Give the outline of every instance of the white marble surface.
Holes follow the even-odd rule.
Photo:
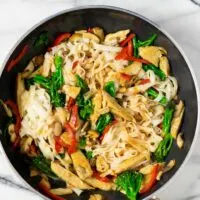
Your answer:
[[[46,17],[59,11],[77,6],[86,5],[112,5],[132,10],[139,13],[153,21],[172,35],[184,50],[192,65],[198,80],[200,84],[200,66],[199,62],[200,48],[200,6],[194,3],[195,0],[115,0],[0,0],[0,65],[13,45],[21,36],[25,32],[35,24]],[[179,174],[165,190],[157,193],[161,200],[200,200],[200,153],[199,149],[200,143],[200,136],[198,139],[191,157],[188,162]],[[9,165],[2,155],[0,155],[0,199],[11,200],[16,199],[25,200],[41,200],[41,197],[28,190],[24,185],[21,180],[15,176]]]

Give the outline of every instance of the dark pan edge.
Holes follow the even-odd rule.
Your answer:
[[[200,96],[199,92],[200,92],[196,77],[192,67],[189,61],[189,60],[182,49],[172,36],[166,31],[158,25],[154,23],[154,22],[143,16],[133,11],[117,7],[112,6],[96,5],[92,6],[91,5],[87,6],[82,6],[69,9],[66,9],[48,17],[47,17],[34,25],[34,26],[24,33],[9,52],[4,61],[2,65],[3,66],[1,70],[0,71],[0,77],[2,73],[5,66],[11,55],[18,45],[22,42],[24,38],[28,35],[35,29],[42,24],[51,19],[62,14],[79,10],[92,9],[108,9],[127,13],[142,19],[143,20],[147,22],[156,28],[164,34],[174,45],[179,51],[183,57],[187,64],[190,72],[192,76],[194,83],[197,96],[197,119],[196,128],[193,141],[192,142],[191,146],[183,162],[172,177],[160,188],[145,198],[146,200],[150,198],[150,196],[153,196],[165,189],[175,178],[180,172],[190,157],[193,151],[198,135],[198,133],[200,129],[199,122],[200,124],[199,104],[200,100]],[[7,156],[1,142],[0,143],[0,151],[4,157],[5,157],[9,164],[11,169],[13,170],[18,177],[25,185],[28,188],[33,192],[37,194],[41,197],[48,200],[48,199],[50,199],[43,195],[28,184],[21,176],[18,172],[13,166]]]

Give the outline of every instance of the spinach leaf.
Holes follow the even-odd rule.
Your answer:
[[[82,79],[79,75],[75,75],[76,79],[77,86],[81,88],[81,92],[84,93],[86,93],[89,89],[87,84],[85,80]]]
[[[86,146],[86,137],[84,136],[80,138],[79,143],[79,148],[83,148],[82,149]]]
[[[43,31],[35,41],[34,44],[35,47],[43,46],[41,45],[47,46],[49,44],[48,33],[46,30],[44,33]]]
[[[93,152],[91,151],[86,151],[85,154],[88,160],[91,160],[93,157]]]
[[[114,81],[110,81],[106,83],[104,87],[104,90],[109,93],[112,97],[115,97],[116,95],[116,91],[115,82]]]
[[[162,81],[166,79],[166,76],[164,72],[159,68],[152,64],[148,64],[148,65],[143,66],[144,71],[147,72],[149,70],[153,71]]]
[[[171,124],[171,123],[175,109],[175,105],[174,102],[170,101],[167,106],[164,113],[164,116],[162,124],[163,131],[166,135],[167,134],[170,132]]]
[[[50,165],[50,161],[46,159],[43,155],[39,155],[39,156],[33,158],[32,161],[32,167],[35,168],[41,172],[45,174],[49,177],[54,179],[58,179],[57,175],[51,170]]]
[[[150,46],[152,43],[153,45],[153,43],[157,37],[157,36],[158,35],[154,34],[147,39],[148,40],[142,41],[140,40],[135,36],[132,41],[133,42],[134,54],[135,57],[138,57],[138,48],[141,47]]]
[[[56,71],[52,73],[52,80],[53,86],[54,86],[56,90],[60,89],[61,87],[64,83],[64,78],[62,72],[63,61],[62,57],[58,56],[55,56],[54,63],[55,63]]]
[[[64,78],[62,72],[63,61],[62,57],[58,56],[56,56],[54,61],[55,63],[56,71],[52,73],[51,77],[44,77],[40,75],[36,75],[32,78],[26,80],[25,84],[28,90],[32,84],[35,83],[39,84],[46,89],[49,94],[51,99],[51,103],[56,107],[64,107],[65,103],[65,94],[63,93],[59,93],[58,91],[62,86],[64,83]]]
[[[28,90],[30,89],[30,86],[34,84],[34,79],[32,78],[27,79],[29,78],[25,78],[24,81],[25,89]]]
[[[91,99],[87,99],[87,100],[84,98],[82,94],[79,94],[76,100],[77,104],[79,107],[79,115],[82,120],[87,120],[89,117],[93,112],[93,106],[92,101]]]
[[[114,117],[112,114],[113,113],[107,113],[100,115],[100,116],[97,121],[96,128],[97,132],[100,134],[101,134],[107,125],[113,121]]]
[[[155,35],[154,33],[153,35],[148,38],[148,39],[144,41],[138,40],[137,42],[137,46],[140,47],[150,46],[155,40],[157,37],[156,33]]]
[[[147,94],[152,97],[153,97],[153,99],[157,98],[159,94],[154,88],[150,88],[147,90]],[[159,102],[163,105],[166,105],[168,101],[166,97],[164,95],[160,100]]]

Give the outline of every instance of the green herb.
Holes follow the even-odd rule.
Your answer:
[[[32,78],[27,79],[29,78],[25,78],[24,81],[25,89],[28,90],[30,89],[30,86],[34,84],[34,79]]]
[[[157,98],[159,94],[155,89],[151,88],[150,87],[147,91],[147,94],[155,99],[156,98]],[[168,100],[167,99],[164,95],[159,102],[164,105],[166,105]]]
[[[79,75],[75,75],[76,79],[77,86],[81,88],[81,92],[84,93],[86,93],[89,89],[87,84],[85,80],[82,79]]]
[[[59,155],[63,160],[65,157],[65,153],[59,153]]]
[[[89,117],[93,112],[93,107],[92,100],[90,99],[85,99],[83,95],[81,94],[79,94],[76,100],[77,104],[79,108],[79,117],[83,120],[87,120]]]
[[[124,172],[118,176],[117,177],[115,183],[117,187],[117,190],[123,190],[127,196],[130,200],[136,200],[138,193],[140,189],[143,178],[143,175],[140,173],[132,171],[127,171],[125,172]]]
[[[155,160],[158,162],[163,162],[165,158],[168,154],[171,148],[173,143],[173,139],[171,135],[172,134],[166,134],[164,138],[159,144],[155,152],[154,153]]]
[[[84,92],[85,94],[88,90],[89,91],[88,85],[87,85],[86,81],[82,79],[79,75],[75,75],[76,79],[76,85],[81,88],[81,92],[80,93],[76,99],[77,104],[79,108],[79,117],[83,120],[87,120],[89,117],[93,112],[93,106],[91,98],[89,99],[85,99],[84,96]]]
[[[62,57],[58,56],[56,56],[54,61],[55,63],[56,71],[52,73],[52,76],[48,78],[49,77],[44,77],[40,75],[36,75],[32,78],[28,79],[27,78],[25,84],[28,90],[32,84],[35,83],[39,84],[47,90],[49,94],[51,99],[51,103],[56,107],[64,107],[65,103],[65,94],[63,93],[59,93],[58,91],[64,83],[64,78],[62,72],[63,61]]]
[[[114,81],[110,81],[106,83],[104,87],[104,90],[109,93],[112,97],[115,97],[116,95],[116,91],[115,82]]]
[[[164,72],[159,68],[153,65],[154,64],[149,64],[144,66],[143,67],[144,71],[147,72],[149,70],[153,71],[162,81],[165,80],[166,76]]]
[[[55,63],[56,71],[52,73],[52,78],[53,86],[54,86],[56,90],[60,89],[60,88],[64,83],[64,78],[62,73],[63,61],[62,57],[58,56],[55,56],[54,63]]]
[[[96,130],[99,131],[97,132],[101,134],[105,128],[109,123],[113,121],[114,117],[112,114],[113,113],[107,113],[100,115],[100,116],[97,121],[96,128]]]
[[[34,45],[36,47],[43,46],[41,45],[47,46],[49,42],[48,36],[48,32],[46,31],[42,33],[41,33],[37,39],[35,40]]]
[[[173,116],[175,108],[175,106],[174,102],[170,101],[168,104],[164,113],[164,118],[162,124],[163,131],[166,135],[167,134],[170,132],[171,124],[171,123]]]
[[[133,62],[134,61],[128,61],[128,65],[131,65]]]
[[[84,148],[86,145],[86,137],[84,136],[80,138],[79,142],[79,146],[80,148]]]
[[[30,80],[29,78],[29,83],[34,83],[32,82],[39,84],[43,87],[48,90],[50,90],[51,86],[51,79],[49,78],[44,77],[40,75],[36,75]]]
[[[154,33],[153,35],[148,38],[148,39],[144,41],[138,40],[137,42],[137,46],[140,47],[150,46],[155,40],[157,37],[156,33],[155,35]]]
[[[32,167],[36,168],[36,169],[45,174],[49,177],[52,178],[56,179],[58,178],[56,174],[53,172],[52,171],[50,167],[50,161],[45,158],[44,156],[40,155],[38,156],[33,158],[32,163]]]
[[[91,160],[93,157],[93,152],[91,151],[86,151],[85,154],[88,160]]]
[[[147,39],[148,40],[142,41],[138,39],[138,41],[136,35],[133,39],[134,54],[135,57],[138,57],[138,48],[141,47],[149,46],[154,42],[157,37],[157,36],[158,35],[154,34],[151,36]]]

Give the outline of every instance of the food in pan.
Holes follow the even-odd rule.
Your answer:
[[[118,190],[127,195],[128,199],[135,200],[138,195],[150,191],[154,184],[161,179],[162,174],[171,169],[175,164],[175,159],[168,162],[164,161],[171,149],[174,140],[178,138],[177,143],[179,147],[183,147],[182,135],[179,131],[184,112],[184,102],[177,96],[178,84],[176,78],[171,75],[167,52],[163,47],[155,46],[156,33],[145,40],[140,39],[128,30],[121,30],[105,35],[102,28],[94,27],[87,30],[78,30],[73,33],[65,33],[58,36],[45,54],[32,58],[25,70],[17,74],[17,98],[15,103],[11,100],[7,100],[3,105],[10,119],[7,129],[14,148],[24,154],[30,165],[30,175],[33,179],[37,179],[40,190],[53,199],[64,199],[63,195],[70,194],[74,192],[79,195],[85,190],[99,189],[104,190]],[[34,45],[48,44],[44,32]],[[90,199],[103,199],[99,194],[91,195]],[[9,72],[14,67],[18,59],[15,59],[9,67]],[[21,52],[20,57],[25,53]]]

